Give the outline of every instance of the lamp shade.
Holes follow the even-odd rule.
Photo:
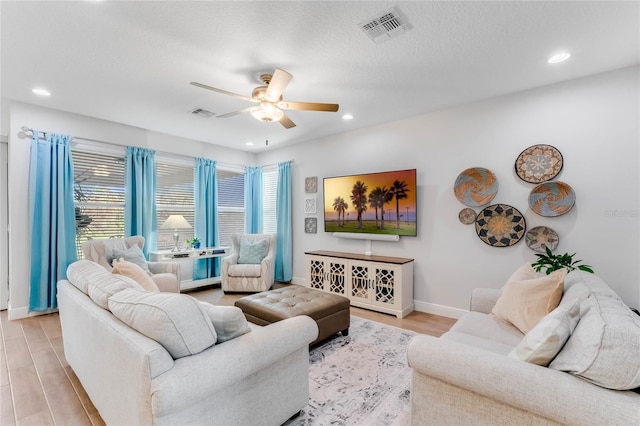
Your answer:
[[[187,229],[192,228],[185,218],[181,215],[170,215],[160,228],[161,229]]]

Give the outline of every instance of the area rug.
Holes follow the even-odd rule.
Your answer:
[[[409,342],[416,333],[352,316],[350,328],[348,336],[337,336],[310,350],[310,403],[297,418],[289,420],[285,425],[289,426],[312,425],[316,426],[335,425],[370,425],[374,426],[403,425],[409,424],[411,371],[406,362],[406,350]]]

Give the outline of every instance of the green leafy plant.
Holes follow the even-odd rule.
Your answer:
[[[537,261],[531,264],[535,271],[540,272],[544,267],[546,271],[547,276],[554,271],[565,268],[569,272],[577,269],[594,274],[592,267],[588,265],[583,265],[579,264],[583,260],[572,260],[576,253],[570,254],[567,253],[554,255],[550,249],[545,246],[546,254],[535,254],[538,258]]]
[[[198,237],[194,237],[193,239],[187,239],[185,240],[187,244],[188,244],[193,248],[199,248],[200,244],[200,241]]]

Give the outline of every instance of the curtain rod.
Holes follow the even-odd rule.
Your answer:
[[[108,142],[92,139],[87,138],[77,137],[74,136],[73,139],[76,139],[91,142],[106,144],[112,145],[114,145]],[[23,132],[27,132],[32,134],[33,136],[34,130],[26,126],[22,126],[21,129]],[[38,133],[44,135],[45,139],[46,138],[47,132],[38,131]]]
[[[110,142],[87,138],[73,136],[73,139],[96,143],[100,144],[104,144],[112,146],[122,146]],[[163,151],[155,150],[161,154],[168,155],[181,158],[193,160],[194,162],[197,157]],[[218,164],[222,166],[233,167],[247,167],[244,165],[234,164],[217,161]],[[26,126],[22,126],[21,129],[23,132],[27,132],[33,134],[34,130]],[[38,131],[38,133],[44,135],[44,138],[46,138],[47,132]]]

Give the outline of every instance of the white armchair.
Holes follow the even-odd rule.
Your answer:
[[[232,250],[229,256],[223,258],[222,262],[221,285],[224,292],[259,292],[269,290],[272,286],[274,282],[275,270],[275,260],[276,236],[271,234],[232,234]],[[258,263],[244,263],[240,252],[249,245],[253,246],[262,241],[267,241],[266,256]]]
[[[96,239],[88,240],[82,244],[83,253],[85,258],[101,265],[111,273],[112,267],[111,263],[114,257],[114,250],[125,251],[136,245],[141,249],[144,247],[145,239],[141,236],[133,236],[124,238]],[[151,278],[162,292],[180,292],[180,265],[176,262],[147,262]]]

